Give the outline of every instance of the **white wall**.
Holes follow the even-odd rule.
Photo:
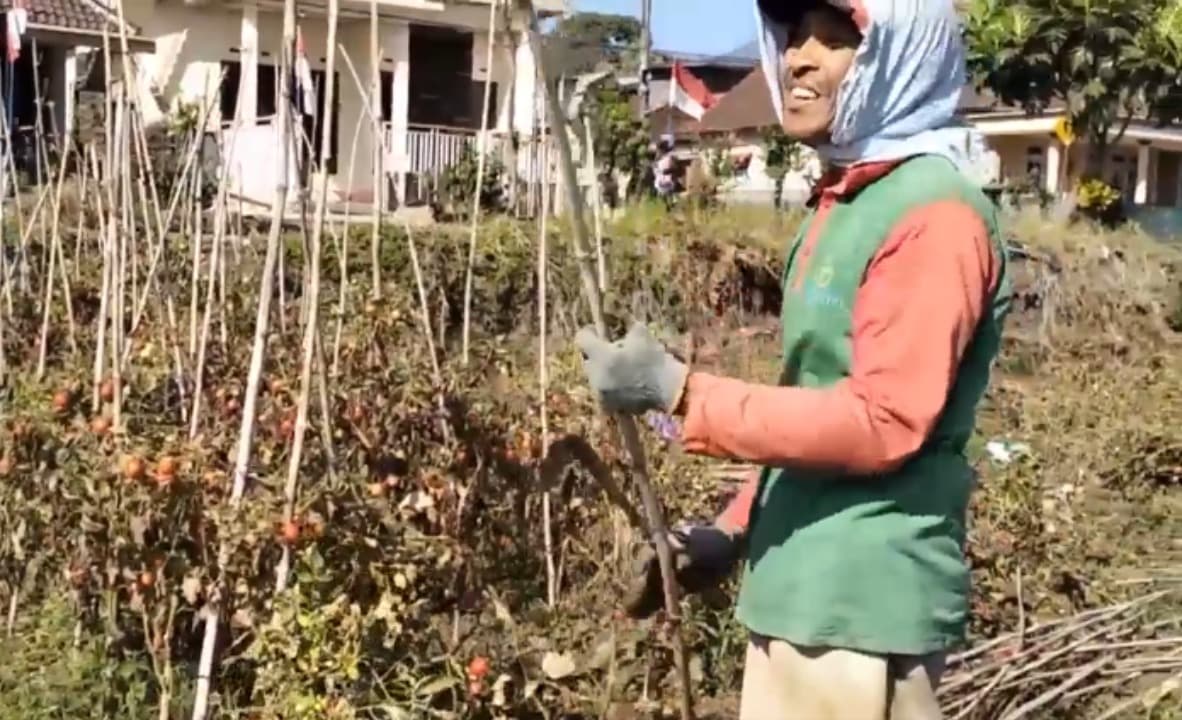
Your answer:
[[[281,5],[270,0],[256,0],[255,21],[244,34],[243,10],[214,4],[192,8],[179,3],[160,4],[157,0],[123,0],[128,21],[140,27],[144,35],[157,41],[157,53],[138,55],[137,62],[154,88],[164,97],[170,110],[180,101],[195,102],[214,97],[219,83],[222,62],[243,60],[242,50],[257,31],[258,63],[277,66],[281,50],[282,28]],[[372,196],[374,148],[382,143],[373,135],[369,113],[364,106],[364,95],[369,93],[371,68],[368,3],[345,1],[338,27],[338,42],[351,60],[357,80],[341,52],[337,56],[339,113],[337,175],[330,183],[330,192],[340,197],[350,193],[359,200]],[[419,21],[453,26],[475,31],[473,70],[478,80],[487,72],[488,8],[461,4],[441,12],[397,9],[397,18],[382,8],[379,34],[380,70],[394,72],[393,132],[391,153],[381,161],[386,170],[398,170],[405,156],[409,22]],[[496,130],[506,130],[511,126],[528,131],[533,122],[534,64],[522,34],[514,44],[502,31],[494,48],[492,79],[498,83]],[[323,70],[326,53],[326,17],[310,13],[299,20],[311,68]],[[210,126],[231,120],[221,117],[214,105]],[[251,102],[239,100],[240,108],[249,109]],[[250,153],[249,148],[237,148],[234,153]],[[358,78],[366,91],[358,90]],[[513,72],[514,60],[520,71]],[[243,87],[249,82],[244,73]]]

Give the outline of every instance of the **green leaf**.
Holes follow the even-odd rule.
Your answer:
[[[417,690],[417,694],[422,697],[428,697],[433,696],[459,685],[459,680],[451,676],[441,676],[422,685]]]

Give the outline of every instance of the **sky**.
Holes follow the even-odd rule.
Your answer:
[[[653,49],[660,50],[709,55],[726,53],[751,41],[755,36],[754,9],[750,0],[652,0],[653,25]],[[641,9],[641,0],[574,0],[575,10],[623,14],[639,16]]]

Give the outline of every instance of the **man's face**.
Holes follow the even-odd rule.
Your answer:
[[[804,13],[799,23],[795,24],[783,60],[784,113],[782,124],[788,135],[813,147],[829,141],[831,126],[835,115],[838,90],[851,65],[862,36],[848,14],[828,5],[822,5]]]

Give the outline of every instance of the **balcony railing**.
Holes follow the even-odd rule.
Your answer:
[[[407,131],[406,146],[406,172],[418,176],[431,176],[435,177],[459,161],[466,149],[476,142],[478,132],[464,129],[429,126],[410,126]]]

